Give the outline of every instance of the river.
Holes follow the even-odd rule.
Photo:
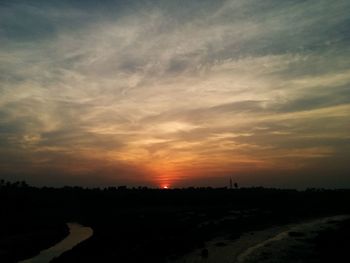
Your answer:
[[[18,263],[46,263],[50,262],[53,258],[57,257],[66,251],[68,251],[81,242],[87,239],[93,235],[93,230],[89,227],[85,227],[79,224],[75,223],[67,223],[69,230],[69,235],[55,245],[47,249],[43,250],[36,256],[32,258],[21,261]]]

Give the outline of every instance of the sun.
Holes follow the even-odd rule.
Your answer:
[[[169,185],[164,185],[163,184],[162,189],[169,189]]]

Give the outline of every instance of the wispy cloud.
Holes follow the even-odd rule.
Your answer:
[[[227,174],[235,174],[242,182],[259,183],[270,174],[284,173],[293,178],[290,182],[303,182],[305,172],[324,173],[322,164],[333,161],[334,166],[322,181],[332,183],[333,171],[345,178],[349,171],[342,156],[349,153],[350,94],[349,1],[242,1],[190,1],[180,6],[172,1],[129,2],[109,1],[103,4],[93,1],[77,1],[41,2],[14,1],[0,5],[0,172],[11,178],[25,177],[30,181],[49,183],[75,183],[85,176],[94,184],[123,183],[156,184],[163,181],[183,186],[198,179],[213,177],[219,185]]]

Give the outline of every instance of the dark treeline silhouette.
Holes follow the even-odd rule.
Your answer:
[[[304,191],[256,187],[250,188],[204,188],[164,189],[113,187],[88,189],[80,187],[64,187],[60,188],[44,187],[40,188],[28,186],[25,182],[8,183],[2,180],[0,184],[1,215],[0,220],[0,262],[14,262],[37,254],[41,249],[49,247],[68,234],[65,222],[78,222],[93,228],[95,235],[53,261],[58,262],[163,262],[167,259],[176,257],[196,248],[205,248],[203,243],[217,236],[226,236],[231,239],[235,239],[245,232],[322,216],[341,214],[349,214],[350,190],[309,189]]]

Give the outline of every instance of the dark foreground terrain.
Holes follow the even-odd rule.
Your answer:
[[[178,260],[195,249],[202,251],[204,259],[207,255],[206,243],[218,237],[224,237],[228,240],[236,240],[244,233],[290,224],[295,224],[317,218],[350,213],[350,190],[329,190],[311,189],[304,191],[257,188],[226,189],[198,188],[176,189],[167,190],[140,188],[132,189],[110,187],[105,189],[86,189],[78,187],[50,188],[37,188],[28,186],[24,183],[8,183],[2,182],[0,188],[1,215],[0,220],[0,262],[14,262],[34,256],[41,250],[51,246],[69,234],[65,222],[77,222],[91,227],[94,232],[93,236],[54,260],[55,263],[62,262],[161,262]],[[308,256],[308,261],[312,257],[313,262],[339,262],[323,260],[346,255],[349,242],[344,243],[349,233],[349,221],[344,221],[339,227],[320,230],[314,238],[303,241],[313,244],[314,254]],[[300,239],[297,233],[290,233]]]

